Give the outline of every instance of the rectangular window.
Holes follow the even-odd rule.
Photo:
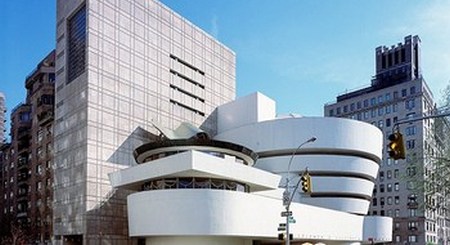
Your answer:
[[[415,86],[412,86],[410,89],[410,94],[415,94],[416,92]]]
[[[398,93],[399,92],[395,91],[393,93],[393,99],[397,99],[398,97]]]
[[[392,184],[390,183],[388,184],[387,185],[387,192],[392,192]],[[392,203],[393,202],[389,203],[392,204]],[[392,199],[391,196],[390,198]]]
[[[383,120],[379,120],[378,122],[378,126],[379,128],[383,128],[383,123],[384,121]]]
[[[388,114],[391,112],[391,105],[387,105],[385,108],[385,113]]]
[[[383,96],[378,96],[378,101],[379,105],[381,103],[383,103]]]
[[[405,109],[413,109],[415,106],[415,100],[413,99],[409,99],[411,100],[406,100],[405,103]]]
[[[417,236],[415,235],[409,235],[408,238],[408,242],[412,242],[413,243],[417,242]]]
[[[383,114],[383,108],[381,107],[379,108],[378,109],[378,116],[382,116]]]
[[[365,99],[363,103],[364,107],[368,107],[369,106],[369,102],[368,99]]]
[[[68,39],[67,46],[68,44],[67,75],[67,84],[71,82],[85,71],[86,61],[86,7],[84,6],[76,12],[68,21],[67,28],[68,35]]]
[[[371,106],[377,105],[376,104],[376,98],[371,98]]]
[[[407,140],[406,143],[406,147],[407,149],[411,149],[415,148],[415,140]]]
[[[407,90],[406,89],[402,89],[401,94],[402,92],[402,97],[406,97],[407,95]]]

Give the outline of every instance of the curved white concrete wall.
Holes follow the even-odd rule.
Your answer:
[[[314,142],[303,145],[298,151],[291,164],[290,177],[295,179],[307,167],[312,176],[313,193],[311,197],[297,196],[295,200],[305,203],[347,212],[362,214],[366,214],[368,210],[373,188],[373,183],[376,178],[382,153],[382,134],[379,129],[369,124],[353,120],[337,118],[284,118],[254,123],[223,131],[214,138],[243,145],[257,152],[261,157],[254,166],[259,168],[286,176],[289,162],[291,156],[298,146],[313,136],[318,139]],[[281,187],[285,185],[285,176],[280,184]]]
[[[220,238],[218,242],[227,241],[231,244],[241,244],[250,239],[273,239],[278,235],[277,226],[286,220],[279,215],[284,209],[281,200],[247,193],[220,190],[200,189],[173,189],[171,190],[147,191],[131,194],[128,198],[129,231],[131,236],[148,237],[147,241],[151,244],[182,244],[178,238],[189,237],[201,244],[212,244],[207,241],[213,237]],[[294,203],[291,207],[296,223],[291,224],[291,231],[295,240],[310,241],[341,241],[341,244],[362,241],[365,232],[364,221],[364,216],[355,215],[312,206]],[[383,229],[376,238],[380,240],[391,238],[391,232]]]
[[[299,152],[309,149],[321,150],[322,153],[333,152],[340,150],[349,151],[354,154],[358,153],[367,155],[380,160],[382,155],[382,133],[378,128],[370,124],[354,120],[338,118],[306,117],[308,118],[290,118],[278,119],[250,124],[223,132],[215,136],[215,139],[234,142],[245,146],[257,152],[273,151],[290,149],[294,150],[303,142],[314,136],[318,139],[314,142],[303,146]]]
[[[385,242],[390,242],[391,240],[387,237],[384,235],[392,232],[393,225],[392,222],[392,218],[388,217],[372,216],[367,216],[365,217],[364,218],[364,227],[365,227],[363,235],[363,240],[365,244],[370,244],[370,240],[368,239],[373,239],[374,243]]]
[[[191,237],[193,236],[172,236],[168,237],[150,237],[146,239],[146,244],[157,245],[197,245],[201,244],[216,245],[252,245],[252,240],[246,240],[241,238],[229,237],[220,237],[214,236],[216,237],[197,236]]]

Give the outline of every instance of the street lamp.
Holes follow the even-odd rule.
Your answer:
[[[292,215],[290,212],[290,205],[294,196],[295,192],[298,187],[300,180],[299,180],[294,189],[293,193],[291,194],[289,190],[289,181],[290,169],[292,162],[293,159],[299,149],[306,144],[314,142],[318,138],[314,137],[311,137],[311,138],[304,142],[299,145],[293,152],[289,161],[288,166],[286,180],[286,188],[283,194],[283,205],[285,206],[286,210],[286,245],[290,245],[290,239],[289,226],[290,218]]]

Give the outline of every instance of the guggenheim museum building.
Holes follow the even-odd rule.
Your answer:
[[[276,102],[260,93],[255,93],[217,107],[215,111],[217,120],[214,134],[209,134],[185,122],[173,131],[153,123],[160,134],[134,150],[134,156],[138,165],[109,174],[110,180],[114,188],[128,190],[127,205],[129,236],[139,238],[148,245],[173,245],[177,244],[228,245],[276,244],[286,243],[278,239],[290,239],[290,244],[375,244],[391,242],[392,236],[392,218],[367,215],[382,152],[382,132],[374,126],[354,120],[337,118],[303,117],[292,115],[276,117]],[[305,192],[299,187],[300,177],[307,172],[309,173],[311,192]],[[290,195],[286,201],[286,190]]]

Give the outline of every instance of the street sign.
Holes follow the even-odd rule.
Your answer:
[[[296,223],[296,220],[292,218],[293,219],[289,219],[288,222],[291,223]]]
[[[286,229],[286,227],[278,227],[278,231],[285,231]]]
[[[282,218],[283,217],[292,216],[292,211],[284,211],[282,212],[281,213]]]
[[[279,223],[280,228],[281,227],[285,227],[286,225],[286,223]]]
[[[290,192],[287,190],[286,189],[283,193],[283,206],[288,206],[289,204],[290,196]]]

